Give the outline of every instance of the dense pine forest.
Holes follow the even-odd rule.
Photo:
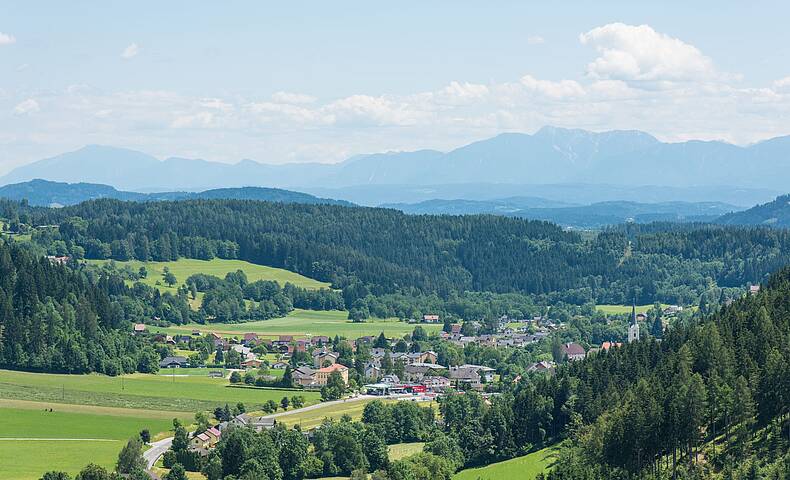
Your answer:
[[[693,325],[671,327],[660,342],[653,338],[600,352],[585,359],[564,364],[553,377],[540,375],[514,384],[512,389],[488,403],[473,394],[443,398],[441,409],[445,432],[462,453],[465,465],[477,465],[515,456],[562,440],[564,448],[548,480],[575,480],[652,478],[710,478],[715,472],[727,479],[790,479],[790,274],[790,268],[775,274],[760,294],[746,297]]]
[[[99,200],[61,209],[34,208],[13,202],[0,203],[0,216],[13,220],[10,225],[59,225],[60,229],[38,229],[33,239],[50,250],[93,259],[173,260],[179,258],[234,258],[287,269],[328,282],[343,290],[346,308],[370,309],[371,296],[404,295],[411,299],[434,294],[444,299],[469,291],[526,294],[551,302],[650,303],[657,301],[682,304],[696,303],[714,287],[742,287],[765,280],[767,275],[790,262],[790,232],[776,229],[664,224],[623,226],[592,236],[566,231],[551,223],[494,216],[412,216],[386,209],[228,200],[200,200],[141,203]],[[384,306],[393,315],[395,299]]]
[[[155,289],[144,289],[134,292],[126,287],[119,277],[95,277],[54,263],[19,246],[0,242],[0,367],[7,368],[69,373],[99,372],[113,375],[137,371],[152,372],[158,369],[159,353],[130,335],[130,323],[171,310],[188,311],[188,304],[176,297],[168,294],[160,295]]]

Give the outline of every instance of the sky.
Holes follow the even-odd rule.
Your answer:
[[[250,159],[266,163],[341,161],[355,154],[428,148],[447,150],[504,132],[532,133],[545,125],[594,130],[635,129],[648,132],[665,141],[721,140],[744,145],[790,132],[790,2],[665,1],[659,2],[607,1],[591,2],[455,1],[343,2],[51,1],[20,2],[0,0],[0,174],[27,163],[95,143],[130,148],[164,158],[174,156],[228,162]]]

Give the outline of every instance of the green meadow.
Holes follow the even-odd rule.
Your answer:
[[[612,315],[619,314],[632,313],[632,305],[596,305],[596,310],[597,310],[603,313]],[[643,313],[653,308],[653,304],[649,304],[647,305],[636,305],[636,313]],[[662,308],[666,307],[666,304],[661,304]]]
[[[346,311],[319,311],[296,309],[285,317],[267,320],[234,324],[190,324],[157,329],[152,326],[151,331],[160,331],[170,334],[187,334],[197,329],[203,334],[210,332],[229,337],[240,336],[248,332],[271,337],[286,334],[302,337],[310,335],[343,336],[350,338],[355,338],[368,335],[377,335],[383,331],[387,337],[399,337],[412,332],[415,326],[395,319],[369,319],[365,322],[355,323],[348,320]],[[423,324],[423,328],[430,332],[441,330],[442,325],[434,324]]]
[[[557,451],[556,447],[551,447],[528,454],[524,456],[505,461],[492,464],[485,467],[463,470],[459,472],[454,476],[454,480],[493,480],[508,479],[533,480],[539,473],[543,473],[549,470],[557,455]]]
[[[228,380],[194,375],[162,375],[136,374],[113,377],[101,375],[67,375],[32,373],[0,370],[0,398],[127,408],[188,412],[190,416],[198,411],[212,411],[217,405],[243,403],[251,410],[269,400],[279,401],[283,396],[303,395],[307,405],[320,401],[320,394],[315,392],[260,388],[242,388],[229,386]]]
[[[23,408],[11,408],[0,403],[0,413],[3,419],[3,427],[0,433],[0,463],[3,472],[1,478],[17,480],[32,480],[40,478],[43,473],[50,470],[62,470],[74,475],[89,461],[110,468],[114,467],[118,453],[129,438],[136,435],[143,429],[149,429],[153,435],[172,428],[172,419],[150,418],[145,411],[138,411],[135,416],[110,414],[105,411],[101,413],[76,412],[65,405],[26,402]],[[53,412],[43,411],[52,407]]]
[[[312,289],[330,288],[330,284],[306,277],[297,273],[283,269],[254,264],[240,260],[231,260],[215,258],[209,261],[183,258],[176,261],[162,262],[143,262],[135,260],[125,262],[110,260],[87,260],[88,263],[100,265],[112,262],[119,268],[126,266],[137,272],[141,266],[145,267],[148,273],[147,278],[139,280],[148,285],[157,287],[161,290],[175,292],[176,287],[167,287],[163,281],[164,267],[168,268],[175,276],[179,285],[183,284],[189,276],[200,273],[220,277],[224,277],[227,273],[242,270],[250,282],[260,280],[273,280],[281,284],[290,283],[303,288]],[[156,285],[157,281],[161,285]]]

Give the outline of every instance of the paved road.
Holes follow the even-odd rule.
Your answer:
[[[264,416],[264,418],[272,418],[304,412],[327,407],[333,405],[347,403],[352,403],[358,401],[367,400],[377,398],[383,398],[381,397],[366,395],[362,395],[352,398],[318,403],[310,406],[280,412]]]
[[[169,437],[150,444],[151,448],[142,453],[146,463],[146,467],[153,479],[154,478],[158,478],[150,472],[151,469],[158,460],[170,447],[174,437]]]
[[[342,404],[346,404],[361,401],[378,399],[381,400],[394,399],[403,400],[426,401],[409,394],[403,395],[391,395],[387,396],[365,395],[360,395],[346,399],[318,403],[310,406],[300,408],[276,413],[264,416],[264,418],[275,418],[328,407],[333,405]]]

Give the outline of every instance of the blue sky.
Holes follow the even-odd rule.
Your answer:
[[[642,129],[670,142],[695,138],[747,143],[790,133],[790,33],[786,27],[790,6],[782,2],[761,2],[755,7],[742,2],[613,2],[277,2],[53,2],[9,2],[0,7],[0,173],[26,162],[96,143],[134,148],[162,157],[181,156],[231,162],[247,157],[261,162],[338,161],[357,153],[424,148],[448,149],[505,131],[533,132],[545,124],[592,129]]]

